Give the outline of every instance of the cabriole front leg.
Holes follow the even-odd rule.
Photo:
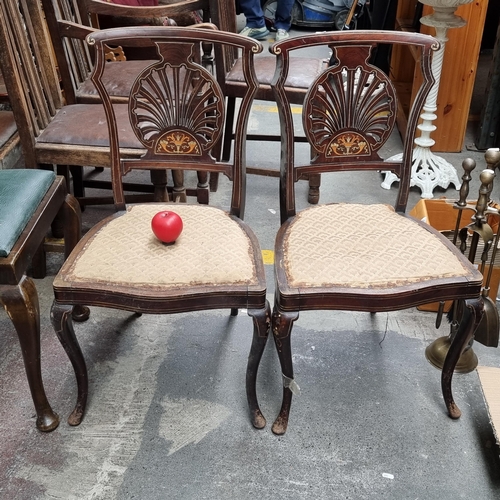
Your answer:
[[[255,428],[260,429],[264,428],[266,424],[266,420],[260,409],[256,392],[256,382],[258,369],[260,362],[268,337],[270,325],[270,320],[271,312],[268,302],[265,309],[252,309],[248,310],[248,314],[253,318],[254,328],[252,344],[248,359],[246,378],[246,389],[248,405],[250,410],[252,424]]]
[[[54,301],[51,311],[51,318],[52,324],[60,342],[67,354],[73,367],[77,382],[78,392],[77,401],[74,409],[68,419],[70,425],[75,426],[80,424],[84,414],[87,401],[88,391],[88,376],[85,361],[80,347],[74,332],[72,321],[72,316],[73,306],[69,305],[62,305]]]
[[[272,317],[272,330],[281,366],[283,381],[283,396],[281,410],[273,425],[272,430],[274,434],[283,435],[287,429],[294,385],[292,356],[290,338],[293,323],[298,317],[298,313],[289,313],[281,312],[275,307]]]
[[[443,396],[449,415],[453,419],[458,419],[461,415],[461,411],[455,403],[453,398],[451,386],[453,375],[457,362],[471,340],[480,322],[484,312],[484,303],[482,298],[465,300],[466,309],[464,316],[457,332],[451,344],[444,362],[441,377],[441,383]]]
[[[42,380],[40,356],[40,321],[38,296],[35,285],[31,279],[24,276],[19,284],[14,286],[0,286],[0,299],[16,330],[20,343],[28,382],[37,415],[36,425],[39,430],[46,432],[54,430],[59,425],[59,417],[51,408],[46,396]]]
[[[78,242],[81,238],[81,212],[80,207],[75,197],[70,194],[67,194],[63,207],[64,221],[64,230],[65,258],[67,259]],[[82,305],[75,305],[72,314],[74,321],[81,322],[85,321],[89,318],[90,312],[89,307]]]

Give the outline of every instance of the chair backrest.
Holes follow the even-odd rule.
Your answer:
[[[163,17],[197,9],[208,9],[208,0],[171,0],[168,4],[155,7],[133,7],[92,0],[42,0],[44,10],[57,61],[67,104],[74,104],[78,100],[82,101],[82,94],[77,97],[79,89],[84,88],[89,92],[88,88],[82,87],[89,78],[93,67],[94,57],[93,51],[84,40],[87,34],[99,28],[98,16],[105,16],[120,19],[124,26],[129,19],[132,24],[148,24],[148,20],[159,19]],[[92,91],[85,96],[84,102],[94,102]],[[148,59],[151,54],[142,52],[134,58],[140,58],[144,55]]]
[[[116,16],[132,18],[156,18],[185,13],[186,11],[205,10],[208,5],[208,0],[165,0],[160,6],[142,7],[133,7],[125,5],[121,5],[108,2],[101,0],[78,0],[85,12],[91,14]]]
[[[85,10],[82,0],[42,0],[43,7],[49,32],[58,66],[62,84],[67,104],[74,104],[76,100],[76,91],[90,76],[93,66],[93,55],[85,39],[86,35],[93,31],[88,14]]]
[[[282,222],[295,215],[295,182],[305,175],[332,171],[367,170],[390,170],[400,177],[398,194],[394,209],[400,212],[405,211],[409,193],[414,139],[420,113],[434,81],[431,71],[431,53],[439,47],[439,43],[432,37],[420,34],[390,31],[358,30],[305,35],[297,39],[291,38],[273,45],[271,49],[278,59],[273,88],[279,111],[282,141],[280,200]],[[407,130],[404,134],[402,157],[400,161],[385,162],[379,152],[395,129],[398,109],[398,96],[395,88],[389,77],[378,68],[369,63],[370,53],[377,44],[384,44],[412,46],[419,55],[422,84],[414,99],[408,118]],[[334,52],[336,64],[325,69],[310,87],[304,101],[302,112],[302,125],[313,152],[309,165],[294,165],[294,126],[291,107],[285,89],[291,53],[294,49],[327,46]]]
[[[210,21],[217,26],[219,30],[233,33],[237,33],[236,12],[236,4],[234,0],[209,0]],[[238,58],[238,51],[236,47],[231,47],[228,46],[214,49],[215,61],[215,68],[219,83],[224,86],[226,75],[234,65]]]
[[[116,207],[121,210],[125,206],[121,182],[122,176],[132,169],[163,169],[167,168],[222,172],[233,182],[231,213],[243,218],[245,199],[245,138],[248,119],[253,98],[258,89],[258,82],[255,75],[253,55],[262,51],[262,46],[259,42],[239,35],[206,29],[171,27],[131,27],[97,31],[87,38],[88,43],[96,47],[96,62],[92,76],[92,80],[98,91],[105,109],[110,138],[113,191]],[[154,61],[138,75],[132,87],[128,105],[130,123],[135,134],[146,150],[145,155],[138,160],[121,159],[118,144],[118,130],[124,124],[117,124],[110,96],[103,82],[105,70],[105,45],[119,45],[123,47],[156,46],[160,61]],[[244,73],[247,89],[239,110],[235,128],[235,153],[232,163],[217,162],[211,153],[221,139],[225,118],[225,98],[214,76],[195,61],[203,43],[232,46],[241,50],[244,63]]]
[[[22,144],[26,165],[33,167],[36,163],[34,148],[36,138],[62,106],[63,102],[49,38],[39,2],[27,0],[1,0],[0,5],[0,64]]]

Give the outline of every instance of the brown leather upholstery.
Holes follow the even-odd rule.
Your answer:
[[[104,110],[101,104],[76,104],[63,107],[54,117],[48,126],[43,130],[38,138],[38,143],[68,144],[109,148],[109,137],[107,123]],[[120,143],[122,147],[142,149],[141,144],[131,129],[128,117],[128,104],[115,104],[116,120],[121,124],[119,130]]]
[[[295,57],[290,62],[290,72],[285,85],[290,96],[291,102],[299,105],[303,102],[305,92],[326,66],[326,61],[316,58]],[[265,57],[256,58],[256,73],[260,84],[257,99],[274,102],[274,95],[270,85],[275,72],[276,62],[275,57]],[[238,58],[226,76],[226,87],[235,95],[240,97],[243,88],[242,84],[243,80],[242,63]]]
[[[137,75],[152,62],[149,60],[133,60],[131,61],[110,62],[107,67],[104,82],[107,87],[111,90],[114,96],[122,97],[127,100],[130,93],[131,87]],[[90,79],[85,79],[78,88],[76,92],[76,98],[79,103],[94,103],[99,101],[97,91]]]
[[[0,110],[0,148],[15,134],[17,130],[17,126],[14,117],[13,113],[10,111],[4,111]]]

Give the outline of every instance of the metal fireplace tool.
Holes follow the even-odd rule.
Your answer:
[[[459,198],[454,204],[457,214],[456,224],[452,236],[454,245],[459,244],[461,252],[465,254],[468,249],[468,257],[471,262],[477,262],[476,257],[480,251],[479,269],[485,278],[483,282],[482,294],[484,302],[485,312],[473,338],[461,356],[455,368],[455,372],[466,373],[475,369],[478,363],[478,359],[472,348],[474,340],[488,347],[498,347],[500,325],[496,301],[490,297],[490,287],[500,239],[500,206],[492,202],[491,195],[495,173],[495,167],[500,166],[500,150],[491,148],[487,150],[485,154],[486,163],[488,168],[482,171],[480,175],[481,184],[478,199],[475,205],[467,201],[471,173],[477,165],[473,159],[465,159],[462,165],[464,170]],[[438,338],[427,347],[425,353],[428,360],[437,368],[441,369],[450,346],[457,332],[463,317],[467,312],[461,301],[454,301],[447,315],[450,326],[450,335]],[[462,216],[465,209],[474,211],[470,224],[461,228]],[[444,310],[445,303],[440,301],[436,323],[436,329],[440,326]]]

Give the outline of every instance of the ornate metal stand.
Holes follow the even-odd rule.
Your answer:
[[[436,118],[437,102],[446,43],[448,41],[447,32],[449,28],[458,28],[465,25],[466,21],[460,17],[455,15],[455,10],[460,5],[469,3],[473,0],[418,0],[422,3],[434,7],[434,13],[420,19],[421,23],[427,26],[434,27],[436,32],[435,36],[441,45],[440,49],[434,53],[432,64],[432,72],[435,79],[435,83],[423,107],[422,122],[418,127],[421,133],[415,140],[412,165],[411,186],[416,186],[420,188],[422,198],[433,198],[433,191],[435,187],[439,186],[445,189],[452,183],[456,189],[460,189],[460,182],[456,170],[450,163],[433,153],[430,148],[436,143],[429,135],[437,129],[433,122]],[[398,181],[398,177],[394,173],[387,171],[383,182],[381,186],[385,189],[389,189],[394,181]],[[401,159],[401,155],[397,155],[388,159],[388,161]]]

